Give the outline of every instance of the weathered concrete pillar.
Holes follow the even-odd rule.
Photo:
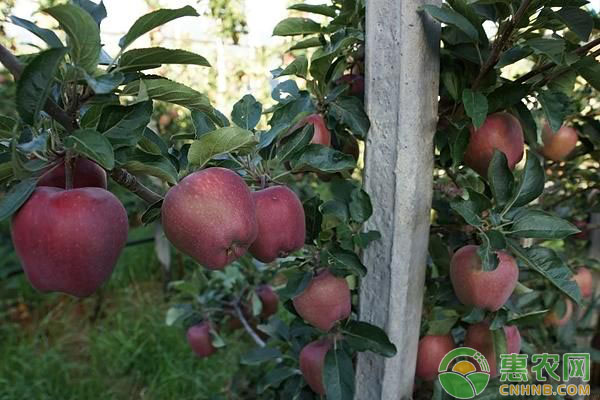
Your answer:
[[[369,270],[367,277],[361,284],[360,307],[360,319],[382,326],[399,349],[397,356],[388,360],[368,353],[361,354],[358,359],[356,400],[391,400],[411,398],[423,297],[432,192],[433,156],[433,140],[437,119],[439,63],[439,26],[420,9],[425,4],[440,4],[442,0],[368,0],[367,5],[366,50],[366,109],[371,121],[371,128],[366,146],[365,171],[365,188],[372,198],[375,213],[365,228],[378,230],[383,237],[364,253],[364,261]]]

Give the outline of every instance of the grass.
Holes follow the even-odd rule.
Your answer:
[[[238,363],[239,356],[252,346],[240,332],[226,338],[228,346],[216,355],[202,361],[191,353],[182,328],[165,326],[164,318],[168,305],[164,300],[159,266],[155,258],[152,243],[126,249],[110,282],[103,290],[104,299],[99,317],[92,323],[97,300],[95,296],[82,300],[58,294],[40,295],[29,289],[23,275],[13,278],[7,283],[18,296],[16,301],[19,305],[3,317],[0,312],[0,400],[33,399],[37,400],[138,399],[200,399],[212,400],[241,398],[229,392],[231,387],[240,382],[236,374],[245,375]],[[138,229],[132,232],[130,240],[152,235],[147,229]]]

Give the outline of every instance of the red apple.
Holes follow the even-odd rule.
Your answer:
[[[488,167],[495,150],[498,150],[506,155],[509,168],[514,169],[515,165],[522,159],[524,150],[524,140],[522,128],[517,118],[507,113],[496,113],[488,116],[481,127],[476,130],[472,126],[470,130],[470,140],[464,156],[464,160],[465,164],[473,169],[483,176],[487,176]]]
[[[345,83],[349,85],[349,90],[351,95],[363,98],[364,94],[365,83],[364,78],[361,74],[347,74],[342,76],[338,79],[336,83],[340,85]]]
[[[589,230],[587,227],[588,223],[587,222],[582,220],[574,221],[574,225],[582,232],[580,232],[572,236],[574,239],[581,240],[589,240]]]
[[[562,126],[557,132],[553,132],[547,121],[542,130],[542,137],[543,145],[541,152],[545,157],[554,161],[558,161],[562,160],[570,154],[575,148],[578,141],[578,137],[577,130],[572,127],[566,126]]]
[[[261,318],[267,319],[272,315],[276,314],[277,310],[278,310],[279,298],[276,292],[268,285],[260,285],[256,290],[256,292],[261,301],[262,305]]]
[[[491,376],[494,377],[498,375],[496,367],[496,356],[494,348],[492,335],[488,323],[484,321],[474,325],[470,325],[467,330],[464,343],[465,347],[473,348],[483,354],[487,359],[490,369]],[[521,337],[517,327],[513,325],[506,325],[504,329],[507,345],[507,354],[519,353],[521,346]]]
[[[425,336],[419,340],[416,367],[416,376],[421,379],[429,381],[434,380],[437,376],[440,363],[443,358],[447,353],[455,348],[455,344],[451,335],[447,334],[448,335],[431,335]]]
[[[256,239],[249,249],[250,253],[259,260],[266,263],[272,262],[279,257],[285,257],[289,254],[303,247],[306,235],[304,210],[302,204],[296,194],[288,188],[283,186],[274,186],[252,193],[256,206],[256,217],[258,225],[258,234]]]
[[[107,188],[107,176],[105,170],[93,161],[80,157],[75,160],[73,172],[73,188],[94,187]],[[65,165],[63,159],[59,164],[40,177],[37,186],[43,186],[65,188]]]
[[[351,295],[349,287],[345,279],[333,275],[327,270],[322,270],[312,279],[304,291],[293,299],[294,306],[299,315],[306,321],[312,325],[323,331],[328,331],[339,321],[349,317],[351,310]]]
[[[248,248],[256,240],[257,228],[255,205],[250,191],[243,179],[230,170],[222,168],[210,168],[190,174],[167,192],[162,208],[162,224],[167,237],[175,247],[209,269],[220,269],[245,254]]]
[[[545,315],[544,322],[547,325],[559,326],[563,326],[568,323],[572,316],[573,312],[573,303],[569,299],[565,299],[565,307],[564,314],[560,317],[554,310]]]
[[[299,356],[300,369],[305,380],[311,389],[316,393],[322,396],[325,395],[325,388],[323,382],[323,372],[325,359],[327,352],[332,348],[332,341],[328,338],[324,338],[319,340],[311,342],[302,349]]]
[[[593,275],[589,268],[581,267],[577,269],[575,276],[574,274],[573,279],[578,285],[582,295],[585,298],[591,297],[593,292]]]
[[[201,358],[207,357],[213,354],[216,350],[212,343],[212,338],[210,332],[211,328],[209,322],[202,322],[189,328],[186,335],[188,343],[196,355]]]
[[[110,276],[127,239],[128,227],[127,213],[120,201],[111,193],[101,188],[84,188],[68,190],[46,187],[38,187],[27,201],[13,217],[11,227],[13,242],[26,274],[33,287],[42,292],[57,291],[80,297],[89,296],[99,288]]]
[[[303,127],[308,124],[312,124],[314,128],[314,132],[313,137],[310,143],[315,144],[320,144],[324,146],[331,147],[331,134],[326,124],[325,120],[321,114],[311,114],[298,122],[290,131],[294,131]]]
[[[463,304],[477,307],[490,311],[496,311],[502,307],[509,298],[517,284],[519,271],[515,259],[506,252],[500,251],[496,253],[499,259],[498,267],[491,271],[483,271],[480,257],[477,253],[479,246],[473,245],[467,245],[456,251],[451,260],[450,273],[450,278],[456,295]]]

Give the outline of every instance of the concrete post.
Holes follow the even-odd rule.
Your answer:
[[[383,327],[398,348],[398,356],[388,359],[363,352],[358,358],[356,399],[384,400],[411,399],[421,315],[432,197],[433,151],[433,140],[437,119],[439,64],[439,26],[420,9],[425,4],[440,4],[442,0],[368,0],[367,4],[366,33],[366,109],[371,121],[371,127],[366,145],[365,170],[365,188],[372,198],[375,213],[365,228],[378,230],[383,237],[365,252],[363,259],[369,271],[366,279],[361,282],[360,305],[360,319]]]

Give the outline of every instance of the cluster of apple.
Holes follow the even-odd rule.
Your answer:
[[[456,296],[462,304],[491,312],[498,311],[510,297],[518,282],[519,272],[516,260],[505,251],[497,251],[498,265],[494,270],[488,271],[483,269],[478,245],[467,245],[455,251],[450,263],[450,279]],[[509,168],[513,169],[523,156],[524,150],[524,140],[522,128],[518,119],[508,113],[503,112],[489,115],[478,130],[471,127],[469,143],[464,156],[465,164],[485,177],[496,148],[505,154]],[[438,367],[443,357],[456,346],[452,335],[426,335],[419,341],[416,375],[423,380],[432,380],[438,375]],[[543,129],[543,146],[539,151],[546,157],[558,162],[568,156],[576,146],[578,135],[574,128],[564,126],[556,132],[552,132],[547,122]],[[492,377],[497,376],[496,361],[492,334],[489,321],[485,320],[467,327],[463,346],[474,348],[483,354],[488,361]],[[512,324],[503,327],[506,339],[508,353],[520,353],[521,337],[518,328]],[[578,285],[583,297],[591,297],[592,287],[592,273],[586,268],[580,268],[573,278]],[[554,313],[549,313],[546,318],[546,324],[560,325],[566,323],[571,316],[573,304],[567,299],[567,311],[560,320]]]

